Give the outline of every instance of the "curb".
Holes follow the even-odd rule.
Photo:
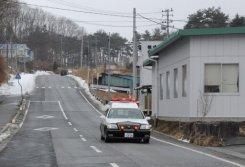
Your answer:
[[[0,153],[3,150],[9,141],[13,136],[20,128],[20,126],[19,126],[24,120],[24,118],[20,121],[19,122],[17,121],[21,114],[25,114],[27,106],[27,100],[25,99],[23,99],[19,108],[19,110],[17,110],[15,115],[13,119],[8,123],[4,126],[0,133]]]

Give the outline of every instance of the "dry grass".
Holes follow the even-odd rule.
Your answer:
[[[241,124],[239,129],[240,133],[240,135],[245,137],[245,123],[244,123],[242,124]]]
[[[111,97],[109,96],[108,92],[105,92],[103,91],[98,90],[93,93],[99,98],[104,100],[105,101],[110,101],[111,98],[127,98],[129,97],[129,94],[125,93],[113,92],[111,92]]]
[[[202,146],[208,146],[215,147],[222,146],[222,144],[218,139],[217,137],[213,136],[209,136],[199,133],[195,134],[193,133],[190,135],[184,134],[180,127],[179,122],[167,121],[159,120],[158,125],[155,129],[156,130],[164,133],[176,139],[182,139],[183,137],[186,139],[190,140],[190,144],[191,143]]]
[[[82,78],[88,83],[92,83],[92,79],[97,77],[97,74],[101,74],[101,73],[105,72],[105,68],[103,67],[99,67],[97,68],[91,68],[93,69],[87,68],[82,68],[75,70],[73,70],[72,74],[76,76],[78,76]]]

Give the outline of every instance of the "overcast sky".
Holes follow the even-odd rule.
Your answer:
[[[154,19],[159,22],[162,17],[161,11],[170,8],[174,9],[172,20],[180,20],[182,21],[176,21],[172,23],[176,28],[182,28],[185,23],[184,20],[187,20],[188,15],[200,9],[214,6],[215,7],[221,7],[222,11],[229,15],[232,19],[236,13],[238,13],[245,16],[245,9],[244,11],[245,1],[243,0],[21,0],[24,2],[32,4],[71,9],[87,11],[94,11],[102,13],[109,13],[126,16],[131,16],[134,6],[138,13],[142,13],[143,16]],[[89,21],[85,23],[78,22],[79,25],[84,26],[87,32],[92,33],[100,29],[102,29],[108,32],[118,32],[124,37],[131,39],[132,35],[132,18],[128,17],[117,17],[98,15],[81,13],[77,12],[63,11],[54,9],[42,8],[45,10],[58,16],[64,16],[75,21]],[[143,32],[147,29],[150,31],[155,28],[160,26],[148,21],[143,19],[137,18],[137,29],[139,32]],[[108,25],[119,26],[125,26],[123,27],[112,27]],[[106,27],[99,24],[107,25]],[[95,24],[97,25],[90,25]]]

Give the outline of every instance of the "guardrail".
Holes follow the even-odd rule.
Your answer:
[[[130,88],[125,88],[112,86],[109,88],[116,91],[130,92],[131,91]],[[93,90],[93,88],[98,89],[108,89],[108,86],[106,85],[97,85],[91,84],[90,86]]]

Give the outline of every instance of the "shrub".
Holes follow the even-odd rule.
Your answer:
[[[7,79],[7,70],[4,58],[0,55],[0,85],[6,81]]]

